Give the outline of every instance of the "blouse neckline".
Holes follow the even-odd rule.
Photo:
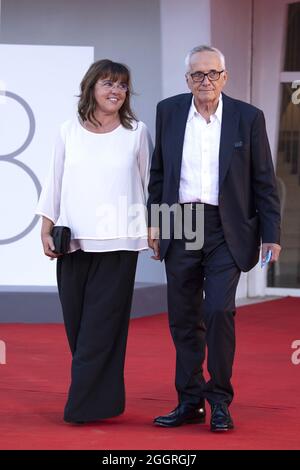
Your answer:
[[[79,125],[80,128],[87,133],[90,134],[98,136],[109,135],[116,132],[117,131],[122,127],[122,125],[121,123],[114,129],[110,131],[101,133],[94,132],[89,130],[84,127],[79,117],[77,115],[77,121]]]

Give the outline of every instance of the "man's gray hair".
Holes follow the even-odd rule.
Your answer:
[[[222,52],[218,49],[217,48],[206,45],[201,45],[195,47],[189,51],[185,59],[186,72],[190,70],[190,61],[192,56],[197,53],[202,52],[208,51],[209,52],[214,52],[218,54],[220,59],[222,68],[225,69],[225,58]]]

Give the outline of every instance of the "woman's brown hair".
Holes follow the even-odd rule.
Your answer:
[[[88,120],[97,126],[102,124],[95,118],[96,102],[94,95],[94,89],[96,82],[100,79],[108,79],[114,81],[112,82],[118,81],[126,83],[128,85],[128,89],[125,100],[119,111],[120,121],[123,126],[128,129],[133,129],[133,121],[138,121],[131,109],[130,102],[130,97],[133,93],[132,88],[130,73],[129,69],[124,65],[107,59],[103,59],[95,62],[90,66],[82,80],[80,86],[81,92],[79,96],[78,111],[80,118],[84,121]]]

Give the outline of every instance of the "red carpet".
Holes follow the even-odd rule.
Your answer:
[[[68,425],[61,420],[68,382],[70,359],[62,325],[0,325],[0,339],[7,343],[7,365],[0,365],[0,449],[208,449],[300,449],[300,367],[291,363],[291,343],[300,338],[300,298],[287,298],[239,308],[237,318],[237,350],[234,375],[236,397],[231,409],[236,428],[232,433],[215,435],[209,432],[209,426],[196,424],[172,429],[157,428],[152,425],[152,420],[155,415],[169,411],[177,403],[173,385],[174,359],[174,350],[168,333],[167,318],[165,314],[133,320],[130,329],[126,369],[127,399],[126,412],[120,417],[82,427]]]

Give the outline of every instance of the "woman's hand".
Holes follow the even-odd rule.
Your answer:
[[[41,236],[44,252],[45,255],[53,259],[56,258],[57,258],[61,255],[54,252],[54,248],[55,249],[52,236],[48,233],[45,233],[41,235]]]
[[[54,252],[55,247],[53,241],[51,234],[54,223],[49,219],[43,216],[42,221],[41,238],[43,246],[44,252],[44,254],[52,259],[57,258],[61,255]]]

